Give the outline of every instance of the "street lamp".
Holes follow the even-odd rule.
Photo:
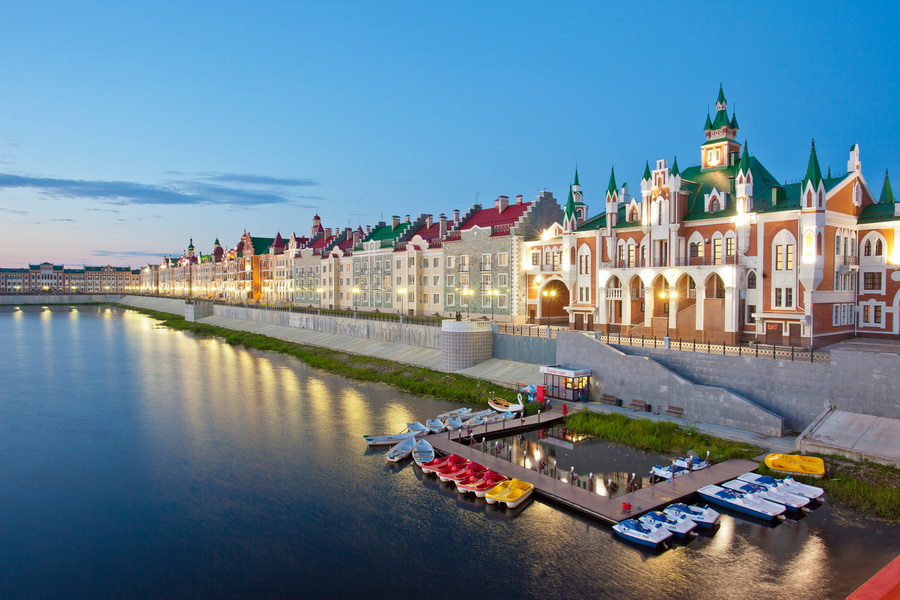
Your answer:
[[[487,292],[490,297],[491,311],[491,321],[495,320],[494,319],[494,306],[496,299],[499,295],[499,290],[492,289]]]
[[[361,291],[359,287],[354,287],[351,291],[352,293],[353,299],[353,303],[354,317],[357,309],[357,298]]]
[[[406,288],[401,288],[396,291],[401,297],[401,316],[406,313],[406,295],[408,291]]]
[[[315,290],[316,294],[317,292],[318,302],[318,310],[320,313],[321,307],[322,293],[324,292],[324,288],[318,286]]]
[[[666,334],[664,342],[664,346],[667,350],[670,345],[670,337],[669,332],[671,312],[671,304],[672,300],[677,298],[678,294],[673,291],[664,290],[660,292],[660,298],[666,302]]]
[[[470,310],[471,298],[474,294],[474,290],[468,288],[463,290],[462,290],[461,294],[466,297],[467,319],[471,318],[470,317]]]

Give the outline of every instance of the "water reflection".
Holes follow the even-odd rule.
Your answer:
[[[424,480],[410,462],[386,466],[383,451],[366,451],[361,435],[400,431],[408,421],[423,420],[458,405],[407,395],[383,386],[363,384],[311,369],[287,357],[252,351],[162,328],[141,315],[112,309],[0,310],[0,338],[8,341],[0,370],[0,457],[0,557],[5,567],[0,589],[1,598],[188,597],[358,597],[374,590],[400,597],[457,598],[460,589],[446,584],[446,565],[455,565],[473,581],[490,581],[491,590],[514,590],[520,598],[795,598],[844,597],[900,551],[900,528],[856,516],[829,505],[771,528],[725,514],[712,537],[700,536],[659,555],[625,545],[606,527],[535,500],[512,511],[480,502]],[[625,493],[632,471],[643,486],[651,466],[664,458],[626,448],[576,441],[562,431],[549,430],[545,439],[533,434],[500,442],[510,460],[577,476],[592,480],[595,492],[617,497]]]

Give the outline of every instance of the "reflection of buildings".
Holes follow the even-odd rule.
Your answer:
[[[82,268],[66,268],[62,265],[56,265],[49,263],[42,263],[23,268],[0,268],[0,294],[40,294],[44,293],[61,294],[83,293],[102,294],[108,293],[112,294],[137,293],[140,283],[140,272],[129,267],[97,266],[86,266]]]

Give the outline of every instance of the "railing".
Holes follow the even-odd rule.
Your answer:
[[[836,260],[840,265],[846,265],[850,266],[859,264],[859,258],[856,256],[838,256]]]
[[[520,335],[533,337],[556,338],[558,330],[568,331],[568,327],[562,327],[547,325],[520,325],[496,324],[497,332],[512,335]]]
[[[209,303],[224,306],[237,306],[260,310],[349,318],[364,320],[395,322],[401,322],[409,324],[440,327],[443,320],[447,318],[436,313],[432,316],[419,315],[415,316],[404,315],[388,312],[371,311],[356,309],[339,309],[321,308],[315,305],[300,306],[296,305],[250,304],[235,301],[211,300]]]
[[[700,257],[676,257],[674,262],[676,266],[707,266],[730,265],[737,264],[737,256],[731,255],[721,256],[717,258],[711,255],[708,255]]]

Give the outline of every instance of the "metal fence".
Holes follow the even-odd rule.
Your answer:
[[[212,301],[193,301],[197,302],[204,302],[224,306],[235,306],[260,310],[316,315],[378,321],[395,322],[418,325],[440,327],[444,317],[438,317],[401,315],[393,313],[370,311],[330,309],[305,306],[257,304],[248,304],[237,302],[231,302],[219,300]]]

